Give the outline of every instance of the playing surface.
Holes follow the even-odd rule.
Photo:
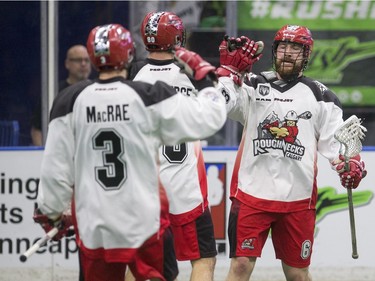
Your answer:
[[[24,269],[21,267],[9,269],[1,268],[0,281],[22,281],[26,280],[31,281],[78,281],[78,270],[63,270],[57,266],[54,268],[48,268],[44,269],[40,268],[28,269]],[[326,281],[375,281],[375,268],[365,267],[340,268],[324,267],[320,268],[312,267],[311,270],[313,280]],[[255,268],[251,281],[285,281],[281,267],[266,267],[262,265]],[[224,281],[229,267],[230,260],[227,257],[219,255],[218,258],[215,273],[215,281]],[[177,281],[189,281],[190,267],[190,263],[186,262],[179,263],[180,273]]]

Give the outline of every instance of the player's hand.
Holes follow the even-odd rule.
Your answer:
[[[74,234],[74,229],[73,231],[70,227],[73,225],[72,220],[71,214],[67,213],[63,213],[60,217],[55,220],[52,220],[42,213],[38,207],[34,212],[33,218],[36,223],[39,223],[46,233],[48,233],[52,228],[57,227],[59,230],[57,234],[52,238],[52,240],[57,241],[61,239],[62,237],[66,236],[70,236]]]
[[[264,45],[262,41],[254,42],[256,41],[252,40],[245,36],[242,36],[237,38],[225,36],[219,47],[220,57],[220,64],[223,65],[229,66],[236,71],[241,73],[245,71],[250,72],[253,64],[258,61],[262,57],[262,53]]]
[[[216,68],[204,60],[201,56],[194,52],[186,49],[182,47],[176,47],[174,51],[174,56],[178,63],[182,71],[196,80],[201,80],[208,76],[213,80],[216,80],[216,76],[214,72]]]
[[[220,57],[220,66],[216,72],[219,77],[223,76],[227,76],[232,78],[235,84],[241,86],[242,84],[244,74],[250,72],[254,63],[258,61],[262,56],[262,52],[264,45],[262,41],[256,42],[244,36],[238,37],[240,38],[229,37],[226,35],[221,43],[219,47]]]
[[[339,158],[338,162],[339,162],[335,167],[335,168],[339,175],[341,183],[343,187],[353,189],[357,188],[361,180],[367,175],[367,171],[365,169],[365,164],[361,159],[360,155],[359,154],[349,159],[349,167],[348,172],[345,168],[345,159],[343,155],[340,155]]]

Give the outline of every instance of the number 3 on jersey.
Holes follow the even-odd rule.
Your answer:
[[[163,155],[167,160],[170,163],[177,164],[181,164],[186,158],[188,154],[187,147],[185,143],[182,143],[182,144],[171,146],[163,146],[162,151],[163,151]]]
[[[124,142],[122,138],[115,130],[111,129],[101,130],[93,137],[93,149],[102,151],[103,166],[95,167],[95,177],[97,182],[102,186],[104,190],[115,190],[119,189],[127,177],[126,164],[121,158],[124,152],[123,143]]]

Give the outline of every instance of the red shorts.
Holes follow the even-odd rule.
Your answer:
[[[82,266],[81,270],[82,270],[84,276],[84,280],[97,281],[109,280],[114,281],[123,281],[124,279],[126,268],[126,263],[108,263],[103,260],[105,259],[93,259],[86,257],[81,251],[80,253]]]
[[[216,244],[214,236],[214,231],[212,219],[210,211],[207,207],[206,210],[195,220],[189,223],[182,225],[171,225],[174,237],[174,243],[176,254],[177,260],[181,261],[192,260],[203,258],[215,257],[217,255]]]
[[[137,253],[134,263],[128,265],[137,281],[142,280],[146,280],[154,278],[160,278],[160,280],[172,281],[176,279],[179,272],[175,254],[173,246],[173,235],[170,228],[166,228],[162,239],[155,240],[151,243],[146,245]]]
[[[137,281],[146,280],[153,278],[157,278],[163,281],[170,281],[175,279],[178,274],[178,268],[175,256],[173,250],[173,246],[171,230],[167,228],[160,239],[159,234],[155,234],[144,243],[136,252],[134,259],[131,263],[111,263],[107,262],[103,259],[94,259],[87,257],[84,253],[80,251],[80,261],[82,266],[81,269],[84,274],[84,280],[97,281],[109,280],[114,281],[124,281],[126,268],[128,265]]]
[[[302,268],[309,266],[310,262],[314,237],[315,222],[316,214],[315,210],[305,210],[288,213],[278,213],[261,211],[244,204],[233,198],[229,219],[229,225],[228,229],[230,249],[230,257],[238,257],[242,256],[249,257],[260,257],[266,241],[270,233],[274,247],[276,258],[281,260],[288,265],[293,267]]]

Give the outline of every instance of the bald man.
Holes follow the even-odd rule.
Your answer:
[[[68,72],[68,76],[66,79],[59,82],[59,91],[73,84],[82,80],[88,79],[91,72],[91,66],[89,56],[86,47],[82,45],[75,45],[68,49],[65,61],[65,67]]]
[[[86,47],[83,45],[74,45],[68,49],[66,56],[65,63],[65,67],[68,71],[68,75],[66,79],[59,81],[58,90],[59,92],[64,89],[71,85],[83,80],[88,79],[91,73],[91,65],[88,53]],[[42,126],[41,113],[41,103],[39,102],[35,110],[31,119],[31,128],[30,132],[32,144],[36,146],[42,146],[43,144]]]

